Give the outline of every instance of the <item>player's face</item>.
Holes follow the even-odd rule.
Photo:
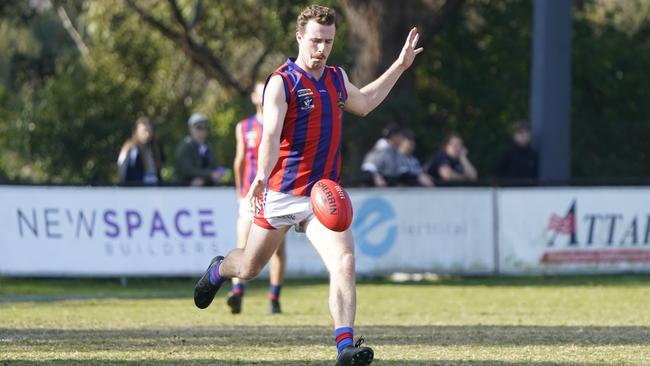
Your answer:
[[[317,70],[324,68],[327,59],[332,49],[336,30],[335,25],[323,25],[311,19],[305,26],[304,33],[298,32],[296,37],[299,45],[299,57],[304,64],[308,69]]]

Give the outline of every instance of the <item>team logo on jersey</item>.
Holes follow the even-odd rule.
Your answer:
[[[298,101],[299,108],[302,110],[309,110],[313,108],[314,108],[313,99],[313,92],[311,89],[305,88],[307,89],[300,89],[297,91]]]
[[[300,100],[300,109],[303,110],[309,110],[313,108],[314,108],[313,102],[313,98],[311,97],[306,97]]]
[[[338,99],[337,104],[339,108],[343,109],[344,107],[345,102],[343,100],[342,94],[339,90],[338,95]]]

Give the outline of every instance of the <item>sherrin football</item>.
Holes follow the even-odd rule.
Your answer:
[[[310,199],[312,209],[316,217],[324,226],[333,231],[342,232],[348,229],[352,223],[353,213],[352,205],[349,197],[347,193],[340,185],[333,181],[328,179],[321,179],[312,188]]]

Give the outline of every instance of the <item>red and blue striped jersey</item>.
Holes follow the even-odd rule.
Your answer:
[[[240,174],[240,189],[239,194],[241,197],[245,196],[248,192],[257,172],[258,150],[262,137],[262,122],[258,120],[257,115],[253,115],[239,122],[236,127],[239,132],[244,144],[244,167]]]
[[[313,76],[296,65],[293,58],[290,58],[270,76],[280,75],[283,81],[286,100],[288,107],[281,134],[279,158],[269,178],[268,189],[298,196],[308,196],[313,186],[318,180],[326,178],[339,182],[341,165],[341,136],[343,107],[347,97],[342,69],[336,67],[326,66],[323,74],[318,81]]]

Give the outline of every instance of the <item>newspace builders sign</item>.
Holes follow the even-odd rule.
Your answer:
[[[650,190],[646,188],[547,188],[543,189],[504,189],[498,191],[499,267],[501,273],[511,274],[608,273],[632,271],[637,272],[650,272]]]
[[[63,187],[0,187],[0,273],[18,275],[89,275],[93,276],[114,275],[176,275],[195,274],[201,268],[205,267],[214,253],[225,253],[234,244],[236,203],[234,194],[222,189],[81,188]]]
[[[237,207],[234,189],[140,188],[18,187],[0,185],[0,274],[26,276],[158,276],[199,275],[214,255],[227,253],[235,244]],[[492,192],[484,189],[452,190],[399,190],[352,190],[350,194],[354,204],[355,216],[352,228],[356,243],[357,272],[363,274],[386,274],[395,271],[425,271],[451,273],[491,273],[495,270]],[[320,259],[306,237],[291,230],[287,240],[288,261],[287,274],[292,275],[326,275]]]

